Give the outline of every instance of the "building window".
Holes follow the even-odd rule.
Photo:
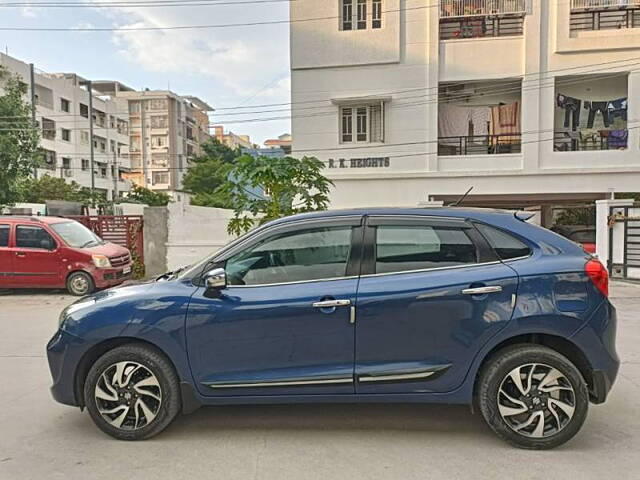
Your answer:
[[[354,142],[361,143],[375,143],[384,141],[384,103],[367,105],[352,107],[341,107],[341,130],[340,135],[341,143],[350,143]]]
[[[44,149],[44,163],[43,168],[45,168],[51,170],[55,170],[57,165],[56,158],[56,152],[54,151]]]
[[[362,30],[367,28],[367,0],[357,0],[357,29]]]
[[[80,103],[80,115],[85,118],[89,118],[89,110],[87,105]]]
[[[353,16],[353,0],[342,0],[342,17],[341,21],[342,29],[347,31],[353,29],[353,24],[352,20]]]
[[[89,160],[85,159],[81,159],[81,170],[84,171],[88,171],[89,169]]]
[[[152,184],[155,185],[168,185],[169,183],[169,172],[152,172]]]
[[[168,126],[168,116],[161,116],[153,115],[155,116],[151,116],[151,128],[167,128]]]
[[[150,109],[153,110],[166,110],[168,106],[167,101],[166,99],[152,99],[150,102]]]
[[[82,130],[80,133],[80,140],[82,144],[89,144],[89,132],[85,130]]]
[[[67,176],[70,176],[71,162],[71,158],[62,158],[62,167],[64,170],[68,170],[70,172],[64,172],[70,174]]]
[[[64,98],[60,98],[60,108],[62,112],[66,112],[69,113],[70,111],[70,101]]]
[[[63,141],[71,142],[71,130],[63,128],[61,130],[61,136]]]
[[[163,135],[153,135],[151,138],[151,144],[152,148],[162,148],[167,147],[168,142],[167,141],[167,136]]]
[[[382,28],[382,0],[372,0],[372,28],[377,29]]]

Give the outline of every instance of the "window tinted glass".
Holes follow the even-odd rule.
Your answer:
[[[0,247],[7,247],[8,245],[9,237],[9,233],[10,229],[9,225],[0,225]]]
[[[22,248],[26,248],[47,249],[52,248],[56,245],[53,239],[42,227],[21,226],[17,226],[16,231],[16,246]]]
[[[463,229],[457,228],[434,226],[378,226],[377,231],[376,260],[376,273],[388,273],[478,263],[476,247]]]
[[[310,229],[280,234],[272,236],[229,259],[226,266],[229,285],[258,285],[345,277],[351,242],[351,227],[331,227]]]
[[[493,247],[500,259],[504,260],[519,257],[528,256],[531,252],[530,248],[525,244],[519,240],[503,231],[483,224],[476,224],[476,226],[488,242]]]

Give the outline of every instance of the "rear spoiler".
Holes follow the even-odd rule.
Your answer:
[[[535,216],[535,212],[525,211],[519,211],[514,213],[515,218],[525,222],[529,220],[533,217]]]

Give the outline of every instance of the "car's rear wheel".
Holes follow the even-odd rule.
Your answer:
[[[585,420],[588,409],[588,393],[587,386],[581,374],[574,364],[561,354],[547,347],[536,345],[523,344],[506,348],[493,356],[485,366],[479,379],[478,398],[480,409],[485,420],[498,436],[518,447],[530,449],[548,449],[561,445],[577,434]]]
[[[156,435],[166,428],[179,413],[181,403],[178,380],[173,368],[165,356],[153,349],[141,344],[129,344],[114,349],[106,353],[95,362],[88,373],[84,387],[85,404],[93,420],[99,428],[113,437],[124,440],[142,440]]]
[[[82,296],[87,295],[91,293],[95,290],[95,285],[91,275],[85,272],[79,271],[71,273],[68,277],[66,285],[69,292],[73,295],[78,296]]]

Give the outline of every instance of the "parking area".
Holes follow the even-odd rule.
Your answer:
[[[396,405],[328,405],[206,407],[191,415],[180,417],[167,431],[152,440],[133,444],[111,439],[95,428],[87,413],[55,403],[49,393],[50,379],[44,348],[56,328],[58,312],[75,299],[60,292],[0,294],[0,479],[176,479],[180,478],[253,479],[423,479],[444,478],[448,479],[499,478],[536,479],[564,478],[597,479],[603,478],[640,479],[640,336],[640,285],[613,283],[611,295],[619,313],[618,350],[622,360],[621,372],[607,404],[592,407],[582,432],[572,442],[551,452],[520,451],[501,442],[484,424],[479,415],[462,406]]]

